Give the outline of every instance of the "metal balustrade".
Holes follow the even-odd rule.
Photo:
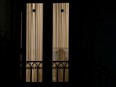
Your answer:
[[[52,61],[52,82],[68,82],[68,78],[69,70],[68,72],[69,66],[69,61]],[[42,76],[43,74],[42,75],[43,71],[42,73],[43,65],[43,61],[26,61],[26,82],[42,82]]]
[[[69,74],[68,76],[69,71],[68,73],[69,65],[69,61],[52,61],[52,81],[55,82],[68,82],[68,78]]]
[[[26,82],[42,82],[42,61],[26,61]]]

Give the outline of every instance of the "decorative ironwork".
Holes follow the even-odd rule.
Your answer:
[[[53,74],[52,78],[53,82],[68,82],[68,75],[69,65],[69,61],[52,61],[52,76]],[[26,72],[27,78],[26,77],[26,82],[38,82],[42,81],[42,79],[40,80],[39,76],[40,78],[41,76],[39,75],[42,75],[42,71],[40,72],[38,72],[44,68],[42,67],[43,61],[26,61],[26,71],[27,71],[29,72]],[[33,76],[36,76],[36,79],[35,77],[33,81]],[[21,66],[20,66],[21,68],[23,67]]]
[[[41,82],[42,80],[43,79],[39,77],[43,77],[41,76],[42,74],[42,70],[41,72],[42,68],[42,61],[26,61],[26,72],[28,69],[28,73],[27,71],[26,74],[29,73],[27,76],[26,80],[30,82]],[[28,78],[29,77],[31,78]],[[33,77],[33,78],[32,79],[32,77]],[[36,78],[35,79],[35,77],[36,77]]]
[[[52,81],[55,82],[68,82],[68,75],[69,77],[68,73],[69,65],[69,61],[52,61]]]
[[[68,69],[69,65],[69,61],[52,61],[52,68],[54,69],[55,68],[59,68],[64,69],[62,68]]]

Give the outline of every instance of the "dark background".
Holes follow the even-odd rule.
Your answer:
[[[115,4],[108,2],[107,3],[107,4],[99,2],[92,2],[92,4],[88,2],[81,2],[75,3],[71,2],[70,23],[73,27],[70,30],[70,50],[72,57],[70,60],[72,65],[71,66],[71,71],[72,69],[71,76],[71,82],[77,85],[83,85],[81,86],[88,85],[94,87],[116,87],[116,35],[116,19]],[[20,44],[20,25],[20,15],[20,11],[19,11],[21,6],[21,2],[17,0],[11,1],[13,2],[6,0],[0,0],[0,44],[1,72],[4,74],[0,74],[3,76],[2,81],[4,80],[7,84],[7,82],[12,81],[10,84],[14,84],[14,81],[19,81],[19,56],[20,48],[19,50]]]

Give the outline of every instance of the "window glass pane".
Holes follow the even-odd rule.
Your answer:
[[[52,81],[55,82],[68,82],[68,68],[69,64],[68,66],[69,54],[69,3],[53,3],[53,47],[52,51],[53,49],[52,65]]]
[[[43,4],[41,3],[27,3],[26,6],[26,82],[42,82],[42,46],[43,48],[42,44],[44,43],[42,43],[43,39],[42,41],[43,37],[42,38],[43,34]]]

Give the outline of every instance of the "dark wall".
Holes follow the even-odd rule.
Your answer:
[[[19,61],[18,63],[19,58],[18,60],[19,56],[18,52],[19,50],[19,41],[20,43],[19,37],[20,31],[18,34],[19,29],[17,27],[16,29],[17,23],[20,25],[20,21],[17,21],[17,17],[18,19],[20,14],[18,15],[16,15],[18,10],[18,8],[16,8],[16,4],[17,5],[15,1],[13,0],[0,0],[0,51],[1,67],[2,72],[1,70],[2,74],[3,73],[2,75],[4,76],[2,80],[6,81],[5,82],[13,81],[10,83],[11,85],[11,83],[15,84],[12,82],[15,81],[17,81],[17,79],[16,79],[18,75],[17,72],[18,74]],[[12,81],[12,78],[14,80]]]
[[[116,22],[116,18],[115,5],[109,3],[109,5],[97,3],[98,2],[94,2],[94,4],[82,4],[81,15],[82,21],[82,52],[85,54],[82,56],[86,57],[86,61],[90,60],[94,61],[94,64],[98,63],[105,67],[106,67],[113,70],[114,71],[116,71],[116,57],[115,51],[116,53],[116,41],[115,43],[116,37],[116,25],[115,27]]]
[[[11,33],[10,35],[11,31],[11,5],[8,3],[11,3],[6,0],[1,0],[0,3],[0,48],[1,46],[0,52],[4,53],[2,54],[7,53],[8,47],[10,46],[9,43],[10,45],[9,41],[10,43]]]
[[[115,5],[112,3],[111,5],[109,1],[107,4],[103,3],[104,4],[97,2],[93,2],[93,4],[86,2],[80,5],[80,22],[81,22],[79,26],[80,26],[80,32],[78,33],[81,33],[79,38],[81,39],[80,42],[81,55],[82,65],[82,71],[81,69],[82,75],[81,73],[83,82],[90,85],[100,87],[98,86],[107,87],[105,86],[111,87],[112,84],[116,85],[115,83],[116,81],[116,44],[116,25],[115,27],[116,22],[116,18]],[[114,78],[115,80],[113,80]],[[110,83],[111,82],[113,83]]]
[[[1,60],[2,72],[3,70],[2,75],[5,75],[7,77],[8,76],[9,77],[7,73],[8,71],[9,70],[5,67],[8,66],[6,67],[10,66],[8,62],[9,61],[10,63],[9,59],[11,58],[10,54],[11,46],[10,48],[11,44],[10,41],[11,43],[11,29],[12,31],[11,26],[11,6],[9,1],[7,0],[1,0],[0,3],[0,56]],[[3,81],[6,81],[4,78]],[[9,74],[11,73],[10,71]]]

